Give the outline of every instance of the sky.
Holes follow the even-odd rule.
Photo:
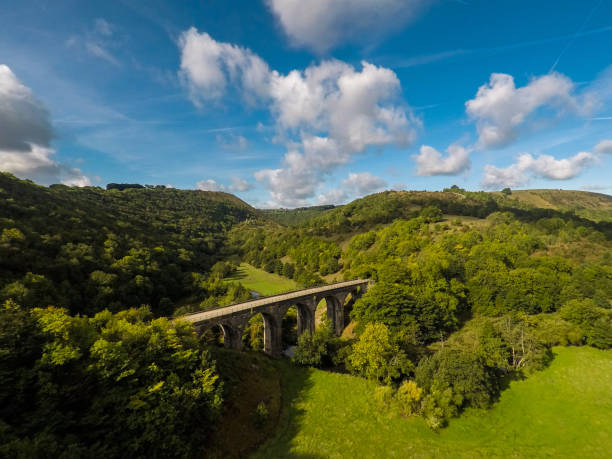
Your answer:
[[[103,186],[110,182],[150,184],[234,193],[256,207],[296,207],[321,204],[339,204],[384,189],[438,190],[455,185],[471,190],[538,188],[571,189],[612,193],[612,2],[605,0],[481,0],[284,0],[134,1],[0,0],[0,169],[44,185]]]

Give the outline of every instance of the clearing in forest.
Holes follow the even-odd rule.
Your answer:
[[[262,296],[267,296],[279,294],[299,289],[300,287],[294,280],[272,273],[270,273],[246,263],[241,263],[238,269],[231,275],[224,280],[231,281],[240,282],[243,286],[252,291],[257,293]]]
[[[513,381],[491,410],[468,410],[438,433],[429,429],[421,418],[415,417],[406,419],[378,412],[373,399],[374,384],[361,378],[311,369],[297,369],[289,365],[282,365],[284,407],[277,434],[254,457],[325,457],[330,458],[353,457],[497,457],[609,457],[612,443],[612,352],[585,347],[554,348],[555,358],[549,367],[521,381]]]

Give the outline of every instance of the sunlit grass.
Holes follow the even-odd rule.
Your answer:
[[[373,384],[360,378],[316,370],[299,371],[283,365],[285,412],[278,435],[257,453],[256,457],[487,457],[609,457],[612,443],[612,352],[584,348],[554,348],[556,356],[550,367],[521,381],[514,381],[491,410],[469,410],[439,433],[432,432],[420,418],[391,417],[377,412],[372,399]]]
[[[291,279],[271,273],[265,271],[254,267],[246,263],[242,263],[236,272],[225,280],[230,281],[236,281],[241,283],[248,289],[256,292],[260,295],[267,296],[278,294],[294,290],[299,289],[299,285]]]

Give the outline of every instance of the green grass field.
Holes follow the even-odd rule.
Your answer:
[[[264,271],[264,270],[256,268],[246,263],[242,263],[236,272],[231,276],[225,279],[227,281],[236,281],[241,283],[248,289],[256,292],[264,296],[268,296],[283,293],[289,291],[295,290],[300,288],[298,284],[291,279]]]
[[[555,358],[550,367],[521,381],[514,381],[491,410],[469,410],[438,433],[431,431],[420,418],[405,419],[378,413],[372,400],[373,384],[360,378],[316,370],[298,369],[279,362],[282,373],[284,406],[276,436],[254,455],[259,458],[282,457],[323,458],[360,457],[558,457],[586,458],[610,457],[612,450],[612,352],[585,347],[554,348]]]

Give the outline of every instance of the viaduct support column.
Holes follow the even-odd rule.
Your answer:
[[[274,357],[279,357],[282,352],[282,316],[275,314],[262,313],[264,321],[264,352]]]
[[[313,300],[307,300],[309,301],[304,301],[296,305],[297,311],[297,335],[298,337],[303,333],[307,331],[312,335],[315,329],[315,314],[317,303]]]

